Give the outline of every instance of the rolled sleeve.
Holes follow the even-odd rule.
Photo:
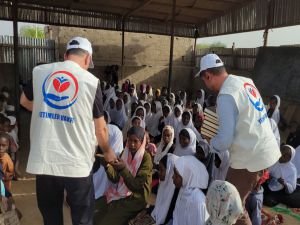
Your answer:
[[[219,95],[217,101],[217,112],[219,119],[219,127],[218,134],[213,138],[212,139],[210,143],[212,148],[215,152],[220,152],[228,150],[231,145],[233,141],[236,127],[236,123],[238,116],[238,110],[235,102],[232,96],[226,94],[224,95]]]

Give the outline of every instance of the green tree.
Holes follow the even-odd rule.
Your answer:
[[[211,44],[204,44],[206,43],[202,44],[197,44],[197,48],[199,49],[203,49],[216,48],[225,48],[227,47],[226,44],[225,44],[221,42],[215,42]]]
[[[35,38],[39,38],[41,39],[45,38],[45,33],[43,28],[42,27],[32,26],[22,26],[20,29],[20,36]]]

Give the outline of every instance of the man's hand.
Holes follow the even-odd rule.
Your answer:
[[[119,158],[113,162],[110,163],[113,167],[115,170],[119,171],[123,170],[126,166],[124,162],[121,158]]]
[[[103,153],[105,161],[108,163],[111,163],[117,160],[117,158],[113,150],[111,149],[107,152],[105,152]]]

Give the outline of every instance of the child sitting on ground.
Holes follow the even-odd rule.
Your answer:
[[[97,218],[94,219],[96,225],[120,225],[127,224],[127,222],[138,214],[141,210],[145,208],[150,196],[151,186],[152,164],[151,157],[145,150],[146,143],[145,130],[140,127],[133,127],[129,129],[127,136],[127,143],[125,148],[120,157],[115,162],[111,162],[107,167],[106,171],[108,179],[113,183],[108,189],[104,197],[100,198],[98,202],[98,211]]]

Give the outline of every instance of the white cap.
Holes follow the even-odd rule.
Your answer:
[[[68,42],[67,46],[67,50],[73,49],[77,49],[78,48],[87,51],[90,55],[92,57],[92,52],[93,54],[92,46],[89,40],[85,38],[81,37],[74,37]],[[92,58],[91,59],[90,63],[89,68],[94,68],[94,64],[93,63]]]
[[[205,70],[212,68],[214,68],[224,66],[224,64],[221,59],[220,59],[218,55],[214,54],[207,54],[201,58],[200,65],[200,71],[194,76],[196,77],[200,76],[200,73]]]
[[[10,120],[10,125],[12,126],[16,124],[16,117],[12,116],[11,116],[6,117]]]

